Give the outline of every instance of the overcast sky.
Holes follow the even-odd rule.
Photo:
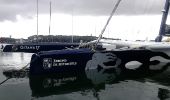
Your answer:
[[[114,5],[117,0],[51,0],[52,3],[52,12],[55,13],[61,13],[72,14],[72,12],[76,15],[96,15],[98,16],[103,15],[109,15]],[[36,15],[36,1],[38,0],[0,0],[0,21],[7,20],[16,20],[16,15],[19,15],[24,16],[30,18]],[[163,9],[163,4],[165,0],[122,0],[122,1],[117,11],[118,14],[132,15],[137,14],[160,14],[160,11],[162,7]],[[48,14],[49,12],[49,2],[50,0],[39,0],[39,13]]]
[[[93,27],[93,29],[89,29],[91,31],[85,31],[88,33],[86,34],[91,34],[97,31],[96,35],[100,33],[99,31],[101,30],[104,25],[106,21],[108,16],[112,10],[117,0],[51,0],[52,4],[52,25],[55,25],[52,30],[55,33],[60,32],[62,35],[62,30],[58,31],[54,29],[54,27],[60,27],[60,29],[66,29],[70,31],[64,32],[63,33],[70,33],[72,32],[71,28],[72,22],[72,14],[74,17],[74,24],[73,22],[74,28],[74,33],[79,25],[79,30],[83,31],[88,30],[88,28],[92,28],[92,27],[86,27],[84,26],[86,21],[86,24]],[[30,33],[29,35],[35,34],[36,30],[36,4],[37,0],[0,0],[0,31],[0,35],[4,36],[5,35],[11,35],[15,37],[20,37],[22,36],[15,33],[20,32],[20,35],[25,29],[25,33]],[[152,18],[159,21],[156,23],[159,24],[160,22],[158,15],[160,15],[164,5],[165,0],[122,0],[117,10],[115,15],[123,16],[125,17],[121,17],[122,19],[115,17],[120,20],[124,19],[125,23],[128,20],[134,22],[134,21],[138,21],[138,23],[142,23],[141,22],[137,20],[141,20],[143,22],[144,19],[150,20],[146,18],[142,18],[141,16],[156,16],[158,17]],[[40,19],[39,24],[46,24],[44,25],[40,25],[39,31],[42,33],[46,33],[48,32],[49,14],[49,4],[50,0],[39,0],[39,17]],[[20,31],[21,25],[24,30]],[[138,16],[138,18],[134,18],[134,16]],[[28,36],[28,34],[26,35],[21,35],[24,36]],[[116,22],[112,21],[112,22],[118,24]],[[65,25],[67,22],[67,28]],[[44,27],[46,27],[46,30],[44,30]],[[108,29],[110,30],[112,33],[112,29]],[[128,24],[130,27],[129,23],[131,23],[130,21]],[[81,16],[82,17],[77,17],[77,16]],[[84,29],[81,27],[85,27],[85,28]],[[58,23],[59,25],[55,24]],[[127,25],[126,23],[124,26]]]

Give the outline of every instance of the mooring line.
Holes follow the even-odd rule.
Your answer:
[[[29,63],[25,65],[25,66],[18,70],[18,71],[22,71],[23,70],[24,71],[28,66],[29,64],[30,66],[30,61]],[[11,79],[13,78],[9,77],[7,78],[3,81],[0,83],[0,86],[10,79]]]
[[[31,65],[29,64],[37,59],[35,58],[27,64],[25,66],[18,70],[16,71],[23,71],[29,66],[27,65]],[[4,83],[10,79],[12,78],[10,77],[8,77],[8,78],[1,82],[0,85],[0,86]]]
[[[8,80],[11,79],[10,77],[6,79],[0,83],[0,86]]]
[[[29,64],[30,66],[30,61],[29,63],[20,69],[19,71],[25,70],[28,66]]]

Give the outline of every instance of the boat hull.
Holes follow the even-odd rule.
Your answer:
[[[20,44],[6,45],[3,50],[3,52],[23,52],[32,53],[36,53],[42,51],[59,50],[65,49],[67,48],[71,48],[78,47],[79,44],[77,43],[48,43],[50,44],[46,43],[45,44],[39,43],[41,44]]]
[[[120,68],[124,70],[135,70],[144,71],[152,69],[152,70],[156,70],[153,66],[155,66],[162,62],[162,61],[168,64],[170,62],[170,58],[166,53],[153,51],[144,49],[124,50],[101,51],[93,51],[89,49],[75,49],[71,50],[64,50],[54,51],[44,52],[36,54],[33,54],[30,65],[30,74],[33,75],[40,75],[45,74],[60,73],[79,72],[92,69],[99,69]],[[149,67],[149,65],[153,65],[152,68]]]

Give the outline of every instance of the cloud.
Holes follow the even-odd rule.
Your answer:
[[[117,0],[51,0],[52,1],[52,13],[62,13],[78,15],[94,15],[96,16],[109,15],[115,4]],[[36,4],[37,0],[0,0],[0,21],[9,20],[15,21],[16,20],[16,16],[19,15],[30,18],[33,16],[36,16]],[[132,15],[147,14],[160,14],[161,9],[162,10],[165,0],[142,0],[122,0],[116,14]],[[39,13],[44,14],[49,14],[49,0],[39,0]]]

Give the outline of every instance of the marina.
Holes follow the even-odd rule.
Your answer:
[[[122,0],[118,0],[113,8],[113,9],[105,24],[103,29],[102,29],[98,39],[85,43],[80,43],[79,48],[67,49],[40,52],[32,55],[30,63],[30,75],[41,75],[57,73],[63,73],[84,71],[96,69],[109,69],[113,68],[115,69],[119,68],[123,70],[138,70],[141,72],[146,72],[151,70],[155,71],[163,70],[164,68],[165,67],[155,68],[151,68],[147,66],[155,66],[160,64],[161,63],[169,63],[170,61],[170,44],[161,42],[162,38],[165,34],[166,26],[166,22],[169,9],[169,0],[166,0],[162,17],[162,19],[160,27],[160,32],[153,43],[147,42],[140,43],[136,46],[134,46],[134,42],[129,43],[131,44],[124,44],[120,41],[115,42],[115,44],[111,43],[109,44],[111,45],[115,45],[108,49],[108,47],[104,48],[103,45],[99,45],[101,39],[112,17],[116,11],[118,7]],[[65,62],[54,62],[57,60],[62,60],[65,59]],[[136,67],[132,68],[131,69],[131,65]],[[144,43],[147,45],[142,45]],[[135,63],[136,65],[133,64]]]
[[[109,38],[102,38],[113,16],[116,12],[123,1],[124,0],[116,0],[112,11],[108,17],[106,22],[97,39],[91,35],[89,41],[84,41],[77,39],[81,43],[73,43],[73,22],[72,25],[72,42],[53,42],[42,42],[41,44],[40,40],[44,41],[43,38],[39,39],[38,36],[38,0],[37,1],[37,36],[33,37],[32,43],[4,43],[0,44],[0,99],[7,100],[21,100],[19,99],[28,100],[57,100],[55,99],[69,100],[117,100],[169,100],[170,98],[170,43],[162,41],[163,37],[169,35],[170,30],[168,25],[166,24],[170,5],[170,0],[165,0],[165,1],[159,33],[154,41],[132,41]],[[51,0],[50,3],[50,13],[49,36],[47,36],[47,41],[51,33]],[[9,40],[13,40],[10,35]],[[4,41],[4,37],[0,39]],[[73,21],[73,15],[72,17],[72,23]]]

